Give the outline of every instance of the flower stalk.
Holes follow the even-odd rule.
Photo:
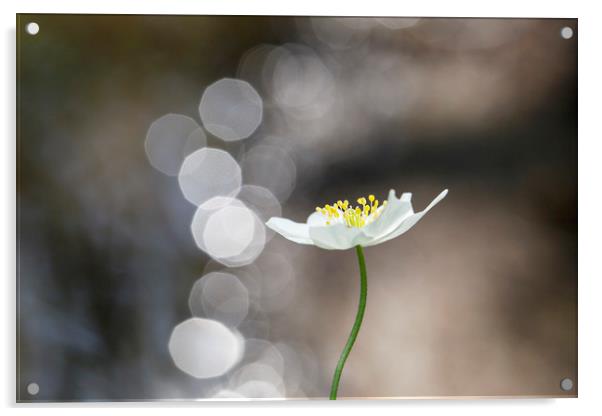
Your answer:
[[[363,319],[366,306],[367,294],[367,274],[365,260],[362,246],[356,245],[356,251],[359,265],[360,275],[360,295],[358,308],[352,329],[338,362],[334,373],[329,396],[330,400],[336,400],[341,376],[345,364],[358,335]]]

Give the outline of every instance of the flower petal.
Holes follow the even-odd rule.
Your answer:
[[[313,212],[315,213],[310,214],[307,219],[307,225],[311,227],[318,226],[327,226],[326,221],[327,223],[328,219],[324,214],[317,212]]]
[[[422,211],[417,213],[414,213],[404,218],[402,222],[390,233],[365,244],[365,246],[371,246],[385,242],[397,237],[404,233],[414,226],[424,215],[447,195],[448,191],[449,190],[445,189]]]
[[[383,237],[394,231],[403,221],[406,218],[413,214],[412,206],[410,201],[411,197],[411,193],[404,193],[400,199],[396,198],[394,190],[391,190],[388,198],[387,205],[385,206],[377,219],[363,228],[363,234],[370,240],[378,239]]]
[[[266,226],[280,234],[287,239],[300,244],[313,244],[313,242],[309,235],[309,228],[307,224],[299,223],[284,218],[276,217],[272,217],[267,221]]]
[[[360,228],[353,228],[341,223],[320,227],[309,227],[309,234],[315,245],[324,249],[339,250],[343,250],[351,248],[358,244],[356,239],[362,235]]]

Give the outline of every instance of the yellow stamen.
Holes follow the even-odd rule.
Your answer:
[[[350,205],[348,200],[338,200],[332,204],[327,204],[323,207],[316,207],[316,212],[318,212],[326,217],[326,225],[339,223],[343,223],[349,227],[362,227],[374,221],[380,214],[386,204],[386,200],[380,207],[379,202],[374,195],[370,194],[367,200],[364,196],[357,199],[359,205],[354,207]]]
[[[371,207],[371,212],[375,212],[378,209],[379,203],[378,199],[377,201],[376,199]]]

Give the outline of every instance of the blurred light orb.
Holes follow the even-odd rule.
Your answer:
[[[306,46],[294,44],[287,44],[271,51],[264,65],[264,76],[269,82],[271,94],[276,102],[289,116],[302,120],[309,120],[323,117],[334,104],[335,96],[335,81],[333,75],[314,51]]]
[[[265,247],[266,241],[266,228],[264,224],[257,216],[253,214],[255,225],[255,233],[251,242],[240,254],[235,256],[218,258],[217,260],[226,266],[231,268],[244,266],[252,263],[261,254]]]
[[[238,278],[248,291],[251,301],[255,301],[259,299],[260,293],[259,273],[260,273],[259,269],[253,264],[249,264],[238,267],[226,269],[222,263],[221,263],[213,259],[207,262],[203,270],[203,275],[213,272],[225,272],[233,274]],[[267,234],[267,227],[266,232]]]
[[[275,312],[281,310],[290,305],[295,293],[296,282],[295,281],[296,277],[294,269],[285,256],[277,253],[267,252],[257,259],[256,264],[260,271],[260,278],[261,296],[259,302],[262,309],[267,312]]]
[[[278,397],[283,397],[286,392],[283,380],[280,374],[270,366],[263,363],[254,362],[243,366],[235,371],[230,382],[236,385],[243,385],[249,382],[258,381],[265,382],[274,387],[278,392]]]
[[[241,254],[251,243],[254,237],[255,231],[254,217],[252,211],[245,207],[239,207],[230,205],[223,208],[212,214],[208,220],[203,233],[203,239],[207,250],[213,257],[222,258],[235,256]]]
[[[229,371],[238,361],[241,355],[240,344],[235,334],[222,324],[214,320],[198,318],[191,318],[175,326],[171,335],[168,346],[170,354],[175,364],[179,369],[196,378],[203,379],[221,376]]]
[[[237,78],[241,79],[257,87],[260,93],[265,92],[265,88],[263,74],[263,67],[265,62],[272,50],[276,48],[276,46],[268,44],[259,44],[246,51],[240,59],[236,73]]]
[[[244,362],[248,362],[261,363],[269,366],[282,376],[284,374],[285,366],[285,362],[282,354],[276,346],[267,340],[255,338],[248,338],[245,343],[245,347]]]
[[[242,170],[246,183],[262,187],[268,190],[281,202],[286,201],[292,192],[296,184],[296,165],[286,150],[275,146],[257,145],[250,149],[245,156],[242,163]]]
[[[420,18],[395,17],[394,17],[377,17],[376,20],[382,25],[387,28],[392,30],[396,30],[405,29],[416,25],[420,20]]]
[[[348,49],[352,47],[357,47],[369,34],[369,32],[373,25],[371,18],[353,17],[313,17],[310,21],[315,36],[323,43],[327,45],[332,49],[337,50],[341,50]]]
[[[145,145],[145,149],[147,157],[151,165],[156,169],[167,175],[172,176],[177,176],[184,159],[187,155],[186,150],[190,148],[189,139],[192,133],[200,129],[196,121],[187,116],[176,114],[166,114],[153,122],[150,126],[146,136]],[[202,140],[204,133],[194,142],[197,149],[206,145],[206,139]]]
[[[195,130],[191,132],[186,141],[182,149],[182,161],[189,155],[195,151],[207,146],[207,137],[203,128],[200,127]]]
[[[236,388],[236,392],[248,398],[263,398],[268,399],[283,398],[283,396],[279,389],[275,386],[265,381],[255,380],[251,380],[241,385]]]
[[[242,183],[242,175],[240,166],[230,154],[220,149],[208,148],[202,148],[192,153],[185,158],[179,171],[178,180],[180,188],[185,198],[195,205],[199,205],[213,197],[220,196],[235,196],[240,190]]]
[[[193,217],[191,229],[194,240],[198,247],[218,262],[229,267],[238,267],[252,263],[261,253],[265,247],[266,235],[265,226],[255,213],[239,200],[231,197],[214,197],[199,206]]]
[[[283,377],[286,385],[287,391],[295,391],[307,381],[314,380],[319,371],[313,354],[303,348],[294,347],[290,345],[282,343],[277,343],[276,346],[284,358],[285,366],[285,370]]]
[[[230,78],[224,78],[208,86],[203,93],[199,107],[200,116],[204,126],[209,132],[225,141],[235,141],[247,138],[254,132],[262,121],[263,113],[263,101],[257,92],[248,82]]]
[[[265,223],[272,217],[280,217],[282,214],[282,208],[278,200],[271,191],[263,187],[255,185],[243,185],[238,195],[238,199],[245,203],[249,208],[253,210],[258,217]],[[270,229],[266,228],[266,237],[268,241],[276,234]]]
[[[563,27],[561,30],[561,34],[562,38],[567,39],[567,40],[572,38],[573,36],[573,30],[572,28],[567,26],[568,27]]]
[[[244,320],[248,313],[249,309],[249,292],[237,277],[229,273],[219,272],[213,272],[204,276],[194,284],[189,297],[189,307],[193,316],[201,317],[202,316],[218,321],[229,327],[236,327]]]
[[[263,187],[255,185],[243,185],[238,195],[238,199],[242,201],[256,213],[263,221],[267,221],[272,217],[276,216],[279,217],[282,213],[282,208],[278,200],[271,191]]]
[[[239,355],[237,358],[237,363],[239,363],[243,356],[244,352],[246,348],[246,342],[245,338],[242,334],[241,332],[234,328],[230,328],[234,334],[237,340],[239,346],[238,351],[239,351]]]
[[[372,54],[371,64],[364,69],[362,78],[357,81],[357,93],[356,100],[360,98],[365,114],[372,114],[380,118],[388,119],[406,114],[412,108],[412,104],[418,95],[415,86],[420,84],[416,75],[417,69],[397,57],[392,57],[387,54]]]

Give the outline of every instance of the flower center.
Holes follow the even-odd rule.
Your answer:
[[[339,200],[331,205],[327,204],[323,207],[317,207],[316,210],[327,218],[326,224],[329,225],[337,223],[343,223],[350,227],[362,227],[374,221],[380,214],[387,202],[386,200],[379,207],[379,202],[374,195],[369,195],[367,199],[363,197],[357,199],[358,206],[351,206],[348,200],[343,201]]]

